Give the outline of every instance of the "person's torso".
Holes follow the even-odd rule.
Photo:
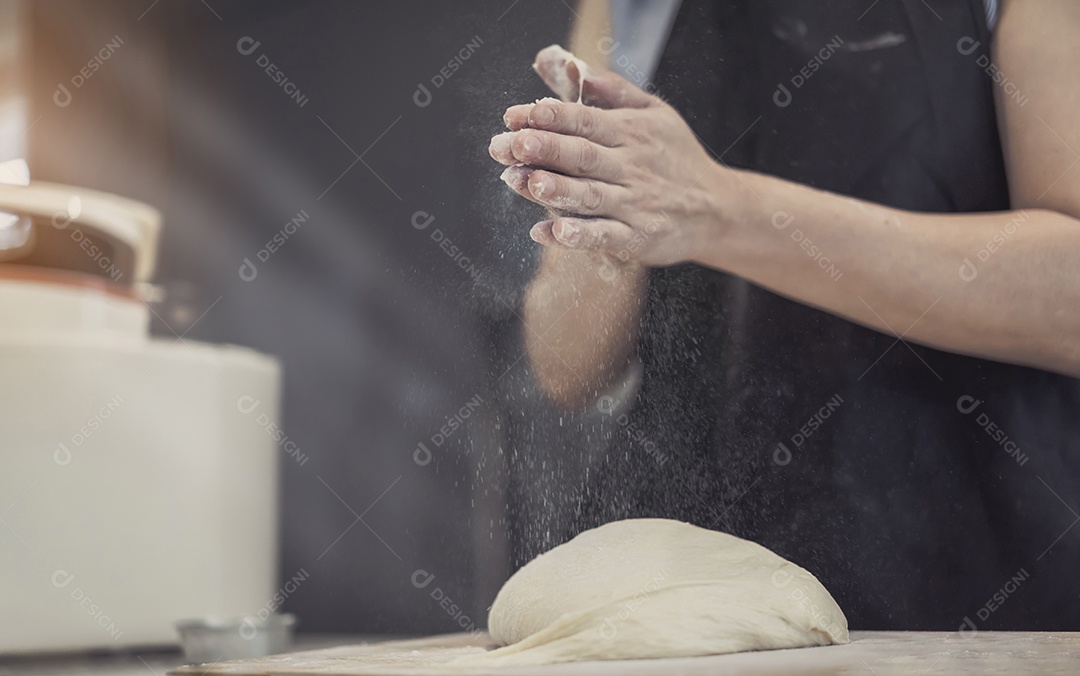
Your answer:
[[[1063,376],[924,348],[789,300],[721,272],[686,265],[654,271],[641,350],[646,372],[633,419],[662,453],[661,462],[632,438],[620,438],[582,508],[581,526],[643,514],[679,517],[758,541],[818,574],[858,628],[957,629],[968,615],[978,627],[1080,628],[1076,589],[1060,590],[1080,552],[1080,529],[1069,535],[1080,490],[1080,382]],[[990,43],[982,0],[867,2],[794,0],[683,2],[653,84],[723,162],[873,202],[927,212],[997,211],[1010,208],[990,79],[983,61]],[[842,288],[843,271],[801,231],[797,214],[785,231]],[[998,610],[980,617],[986,601],[1018,575],[1024,581]]]

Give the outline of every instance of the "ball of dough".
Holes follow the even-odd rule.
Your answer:
[[[569,661],[697,656],[744,651],[823,645],[849,642],[846,617],[827,591],[812,574],[755,543],[726,534],[667,519],[635,519],[610,523],[585,532],[529,562],[505,583],[490,610],[487,627],[494,641],[506,646],[486,654],[488,662],[521,665]]]

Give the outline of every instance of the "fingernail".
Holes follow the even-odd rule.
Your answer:
[[[495,135],[490,141],[489,146],[489,153],[494,159],[499,160],[511,156],[510,145],[513,136],[513,132],[506,132]]]
[[[542,146],[541,141],[535,136],[530,134],[524,139],[523,146],[524,150],[527,155],[534,156],[538,154]]]
[[[553,221],[548,220],[537,223],[530,229],[529,234],[531,239],[541,244],[540,233],[551,225]]]
[[[510,187],[516,189],[516,185],[520,180],[519,173],[520,175],[519,167],[515,166],[511,166],[506,168],[500,175],[500,179]]]
[[[535,126],[546,126],[551,125],[554,121],[555,114],[550,105],[536,105],[530,113],[530,122]]]
[[[506,168],[500,175],[500,179],[504,181],[508,186],[516,191],[522,191],[526,189],[528,178],[535,169],[525,167],[521,165],[515,165]]]
[[[575,246],[579,241],[581,234],[578,226],[571,221],[563,219],[561,231],[562,235],[559,239],[569,246]]]
[[[536,198],[542,198],[545,193],[552,189],[551,180],[544,175],[540,175],[537,180],[530,185],[530,190]]]

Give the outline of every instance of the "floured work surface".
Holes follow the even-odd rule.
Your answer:
[[[539,676],[590,676],[663,674],[667,676],[702,676],[714,674],[861,674],[891,675],[1014,673],[1073,674],[1080,672],[1080,633],[1004,632],[978,632],[965,637],[953,632],[851,632],[852,644],[677,659],[585,662],[484,670],[472,665],[454,668],[450,661],[492,647],[486,634],[458,634],[413,640],[382,642],[185,667],[169,673],[190,675],[279,676],[315,674],[345,676],[476,674],[515,674]]]

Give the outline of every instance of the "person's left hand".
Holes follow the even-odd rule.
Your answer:
[[[617,78],[618,102],[627,107],[607,109],[549,99],[508,108],[503,120],[511,131],[494,136],[488,150],[494,159],[507,166],[503,180],[520,195],[565,215],[534,225],[529,235],[543,245],[607,252],[625,262],[633,261],[646,265],[669,265],[690,259],[701,239],[715,232],[724,219],[721,207],[735,194],[733,173],[711,159],[680,115],[668,104],[610,73],[602,73],[607,87]]]

